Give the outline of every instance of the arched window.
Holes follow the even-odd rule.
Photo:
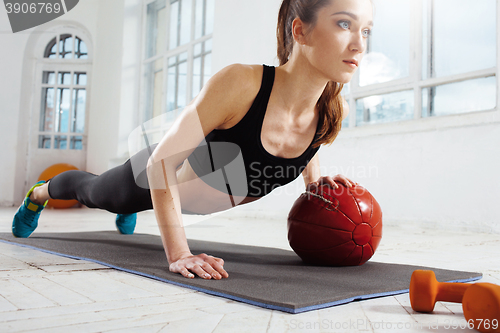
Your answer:
[[[72,59],[74,55],[74,59],[87,59],[88,57],[87,48],[85,43],[77,36],[74,37],[75,44],[73,44],[73,36],[70,34],[61,34],[61,35],[52,39],[48,44],[45,50],[44,54],[44,58],[57,59],[55,58],[66,59]],[[57,45],[59,45],[59,53],[58,50]],[[59,39],[59,42],[56,40]]]
[[[82,64],[79,60],[88,59],[88,51],[85,42],[75,34],[61,34],[54,37],[47,45],[44,50],[41,80],[41,97],[40,118],[38,140],[38,149],[82,150],[83,138],[85,134],[88,74],[88,64]]]

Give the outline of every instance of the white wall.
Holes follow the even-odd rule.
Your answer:
[[[90,107],[90,114],[88,128],[88,140],[87,171],[97,174],[100,174],[109,169],[111,159],[117,155],[118,136],[120,123],[120,105],[123,45],[123,36],[124,2],[120,0],[107,0],[98,2],[99,6],[96,18],[95,50],[92,77],[92,91]]]
[[[215,73],[227,65],[235,63],[252,64],[259,64],[278,65],[278,61],[276,55],[276,27],[279,8],[281,0],[254,0],[250,1],[216,0],[215,5],[215,18],[213,40],[213,49],[212,72]]]
[[[143,5],[141,0],[125,0],[123,12],[122,54],[120,89],[121,87],[120,104],[119,131],[117,136],[118,142],[117,151],[115,157],[111,163],[116,166],[121,163],[129,157],[128,142],[128,136],[139,124],[140,118],[140,93],[142,50]]]
[[[23,200],[26,189],[31,185],[26,183],[26,162],[28,139],[28,129],[32,107],[34,69],[34,48],[39,37],[43,35],[44,31],[58,25],[66,24],[79,27],[90,35],[95,53],[92,74],[90,101],[88,130],[87,171],[98,173],[107,170],[110,159],[116,155],[118,126],[121,70],[123,14],[123,2],[119,0],[100,1],[96,0],[82,1],[71,11],[59,18],[37,27],[13,34],[5,10],[0,10],[0,67],[0,88],[2,92],[0,96],[0,113],[2,117],[0,124],[0,139],[2,143],[0,154],[0,169],[2,173],[0,177],[0,205],[17,205]]]
[[[0,48],[0,115],[2,120],[0,123],[0,205],[11,205],[14,200],[13,193],[16,165],[16,153],[19,148],[17,144],[17,139],[19,115],[19,107],[21,92],[22,68],[22,61],[26,41],[30,35],[23,33],[16,35],[12,34],[6,11],[0,10]]]

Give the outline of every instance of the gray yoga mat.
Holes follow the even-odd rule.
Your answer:
[[[60,233],[35,233],[28,239],[16,238],[10,234],[0,233],[1,240],[67,257],[95,262],[124,271],[239,301],[267,308],[293,313],[298,313],[343,304],[353,301],[399,294],[408,292],[411,274],[415,269],[432,269],[440,282],[468,282],[480,279],[483,274],[438,269],[425,267],[373,262],[370,261],[361,266],[351,267],[325,267],[305,265],[294,252],[275,248],[248,246],[193,240],[189,240],[189,246],[194,254],[204,252],[223,259],[230,278],[219,280],[188,279],[168,271],[168,265],[160,237],[146,234],[122,235],[117,232],[108,231],[104,232]]]

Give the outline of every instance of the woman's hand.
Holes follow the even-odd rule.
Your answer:
[[[169,270],[175,273],[179,273],[187,278],[194,278],[195,276],[193,273],[204,279],[210,279],[212,278],[217,280],[228,277],[228,273],[223,268],[224,263],[223,259],[214,257],[203,253],[202,254],[194,255],[190,254],[185,257],[177,260],[169,265]]]
[[[346,186],[347,187],[351,187],[359,184],[355,182],[344,176],[345,175],[338,174],[333,177],[329,176],[324,176],[320,177],[317,181],[309,183],[306,189],[308,191],[310,191],[318,188],[319,186],[324,185],[329,185],[332,189],[336,189],[340,186],[336,183],[336,181]]]

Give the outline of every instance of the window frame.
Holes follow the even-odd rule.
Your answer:
[[[38,153],[49,152],[63,152],[71,154],[78,154],[86,151],[87,147],[91,92],[93,52],[92,45],[86,34],[79,30],[69,27],[61,27],[50,32],[40,41],[36,59],[35,84],[36,97],[33,112],[37,113],[35,117],[38,119],[37,125],[41,122],[42,90],[50,86],[58,87],[62,86],[57,83],[57,74],[55,78],[56,82],[54,85],[43,83],[43,73],[47,71],[56,73],[63,72],[68,72],[72,73],[72,81],[76,72],[85,72],[87,76],[87,82],[85,86],[76,85],[73,81],[71,85],[62,85],[71,91],[82,88],[86,90],[84,129],[82,133],[71,132],[71,127],[68,122],[68,132],[55,132],[55,128],[51,132],[45,131],[41,131],[38,125],[33,132],[33,140],[38,141],[39,135],[46,135],[51,137],[51,148],[41,148],[36,145]],[[56,45],[59,45],[60,35],[71,35],[73,39],[73,47],[72,51],[73,57],[70,59],[59,57],[59,47],[56,47],[56,58],[51,58],[45,57],[45,52],[47,47],[52,40],[56,37]],[[79,59],[75,58],[75,49],[76,37],[83,41],[87,48],[87,59]],[[66,148],[62,149],[54,149],[54,138],[59,135],[67,136]],[[71,137],[82,137],[82,149],[70,149]]]
[[[140,97],[140,122],[143,123],[151,119],[153,114],[152,101],[149,101],[150,96],[149,83],[146,77],[146,67],[151,64],[160,59],[162,60],[162,68],[163,74],[161,94],[161,115],[167,112],[168,71],[168,59],[174,56],[178,56],[183,53],[187,53],[187,67],[186,98],[185,105],[188,105],[192,100],[193,73],[194,53],[194,48],[196,44],[203,43],[213,38],[213,32],[195,39],[196,11],[196,0],[192,0],[190,41],[187,43],[169,50],[170,36],[170,27],[169,20],[171,0],[166,0],[166,7],[165,42],[165,49],[161,51],[157,51],[157,55],[147,58],[148,28],[148,5],[158,0],[143,0],[142,27],[141,59],[140,78],[141,82],[139,84],[141,90]],[[181,111],[180,109],[171,110],[174,119],[178,116]]]
[[[429,7],[429,13],[423,13],[423,1],[429,0],[410,0],[410,28],[409,73],[408,77],[386,82],[367,85],[363,87],[359,86],[359,69],[354,76],[349,85],[349,92],[344,97],[350,106],[349,123],[348,128],[360,128],[395,123],[414,121],[422,118],[422,89],[432,87],[474,79],[496,76],[497,87],[496,92],[496,106],[494,109],[453,114],[445,116],[432,116],[427,118],[432,119],[443,117],[466,115],[499,110],[500,100],[500,81],[498,69],[500,54],[500,0],[496,0],[496,32],[497,66],[489,68],[435,78],[422,79],[423,61],[423,38],[424,34],[423,19],[423,15],[428,15],[432,9]],[[414,114],[413,119],[384,123],[365,124],[361,125],[356,123],[356,100],[370,96],[387,94],[404,91],[413,89],[414,99]],[[432,39],[428,37],[429,43],[432,43]],[[426,55],[430,58],[430,54]]]

